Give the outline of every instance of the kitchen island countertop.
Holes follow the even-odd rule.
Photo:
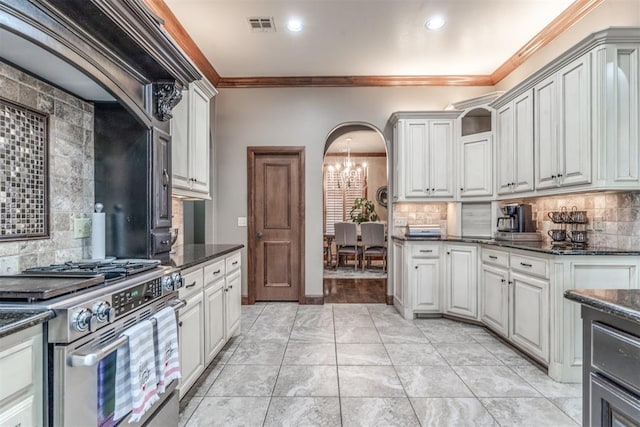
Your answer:
[[[56,316],[52,310],[44,309],[27,309],[27,310],[7,308],[0,308],[0,338],[20,331],[39,324],[46,322]]]
[[[174,267],[185,269],[218,257],[222,256],[240,249],[245,246],[242,244],[187,244],[185,245],[175,247],[175,253],[171,254],[170,261],[164,264]]]
[[[587,255],[596,256],[605,255],[634,256],[640,255],[640,251],[625,250],[608,247],[588,245],[584,248],[568,246],[554,246],[546,241],[530,242],[505,241],[479,237],[427,237],[429,238],[421,237],[393,236],[393,240],[406,241],[422,241],[426,242],[433,241],[439,241],[459,243],[473,243],[499,247],[524,250],[552,255]]]
[[[564,294],[566,298],[615,316],[623,318],[640,323],[640,289],[587,289],[583,290],[567,290]]]

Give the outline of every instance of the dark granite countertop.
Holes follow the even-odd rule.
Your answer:
[[[605,255],[635,256],[640,254],[640,250],[633,251],[607,247],[595,246],[587,246],[583,248],[567,246],[556,246],[551,244],[545,240],[538,242],[523,242],[503,241],[485,238],[463,237],[451,237],[429,238],[417,237],[393,236],[393,240],[406,241],[438,241],[482,244],[492,246],[524,250],[553,255],[588,255],[592,256]]]
[[[52,310],[42,309],[6,309],[0,308],[0,338],[17,332],[45,322],[56,316]]]
[[[184,269],[185,269],[218,257],[222,256],[240,249],[245,246],[241,244],[188,244],[186,245],[174,247],[175,253],[171,254],[170,261],[163,264]]]
[[[568,299],[616,316],[640,323],[640,289],[589,289],[585,290],[569,290],[565,292],[564,296]]]

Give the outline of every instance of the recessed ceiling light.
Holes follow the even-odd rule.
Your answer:
[[[431,18],[426,21],[425,26],[427,29],[431,30],[435,30],[439,29],[444,26],[445,22],[445,21],[443,17],[438,15]]]
[[[298,19],[290,19],[287,24],[287,29],[292,32],[298,32],[302,30],[303,26],[302,21]]]

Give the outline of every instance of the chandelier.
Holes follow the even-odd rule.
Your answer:
[[[366,184],[366,180],[368,172],[367,163],[365,162],[358,164],[352,161],[351,157],[350,148],[351,138],[347,138],[347,156],[343,159],[342,163],[338,162],[328,166],[330,177],[337,185],[337,187],[344,190],[353,186],[361,182],[363,188]]]

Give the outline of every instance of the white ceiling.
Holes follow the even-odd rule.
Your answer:
[[[501,65],[571,4],[571,0],[274,0],[164,0],[220,75],[224,77],[288,76],[465,75],[490,74]],[[253,33],[246,19],[255,16],[274,17],[276,33]],[[446,25],[439,32],[424,29],[425,19],[436,14],[444,15]],[[286,28],[286,21],[292,17],[300,18],[305,26],[300,33],[291,33]]]

